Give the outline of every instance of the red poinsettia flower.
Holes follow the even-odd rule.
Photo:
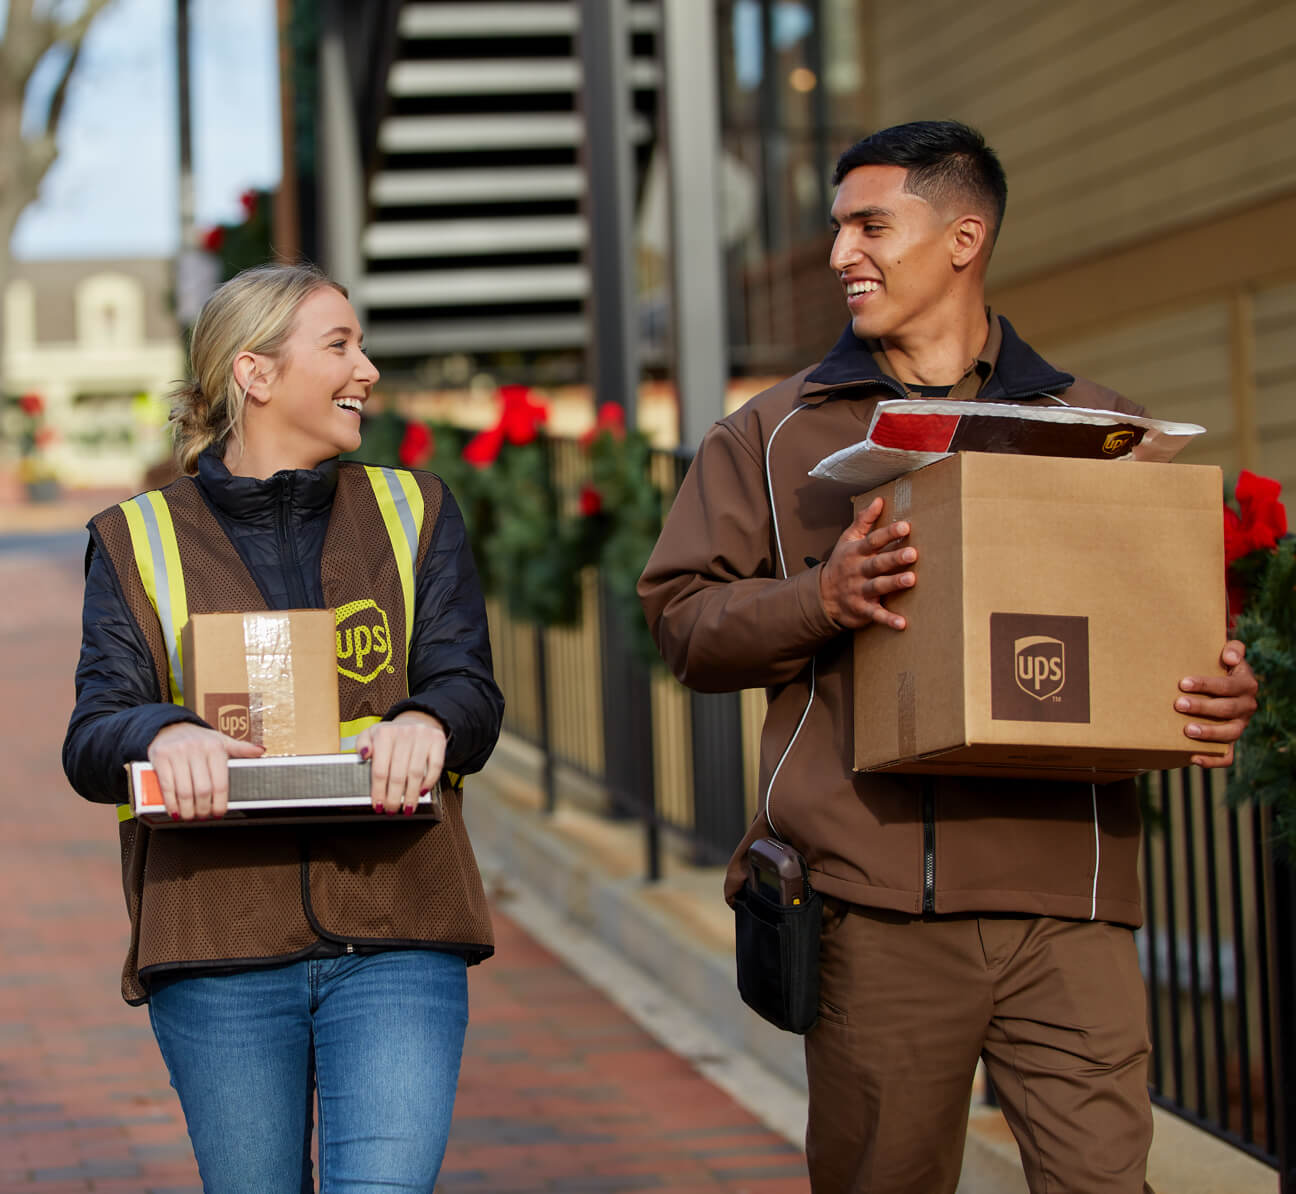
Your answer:
[[[528,387],[520,385],[502,386],[498,391],[502,404],[499,426],[509,443],[520,446],[533,442],[537,436],[541,427],[547,422],[549,414],[547,406],[532,397],[532,392]]]
[[[466,444],[461,457],[467,462],[478,468],[486,468],[497,460],[504,443],[504,432],[500,424],[478,433]]]
[[[1278,498],[1281,488],[1278,482],[1244,470],[1240,473],[1234,496],[1239,509],[1235,510],[1226,503],[1223,511],[1226,573],[1230,626],[1243,610],[1249,595],[1249,578],[1245,570],[1234,566],[1256,552],[1272,551],[1287,532],[1288,526],[1285,508]]]
[[[1280,486],[1278,482],[1244,470],[1240,473],[1235,492],[1235,497],[1240,513],[1235,512],[1226,505],[1224,512],[1225,554],[1227,566],[1255,550],[1272,550],[1288,528],[1285,508],[1279,500]]]
[[[600,406],[596,416],[595,424],[582,435],[579,441],[583,448],[588,449],[598,436],[606,431],[616,439],[623,439],[626,433],[625,414],[621,404],[614,402],[607,402]]]
[[[259,197],[255,189],[248,189],[243,192],[240,197],[240,201],[244,214],[245,220],[250,220],[255,214],[257,209]]]
[[[435,444],[433,435],[427,425],[418,420],[407,424],[398,451],[398,458],[401,464],[408,468],[420,468],[431,459]]]
[[[225,228],[221,225],[215,225],[202,236],[201,243],[203,250],[215,254],[221,251],[225,236]]]
[[[44,409],[43,399],[36,393],[23,394],[19,400],[20,407],[25,414],[34,417],[41,415]]]
[[[599,490],[590,484],[586,484],[582,488],[579,495],[579,506],[581,515],[585,517],[591,517],[600,513],[603,508],[603,499]]]

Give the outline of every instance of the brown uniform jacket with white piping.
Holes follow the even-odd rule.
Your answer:
[[[819,459],[864,437],[877,401],[906,395],[849,328],[822,362],[764,391],[711,429],[700,447],[639,584],[640,597],[659,649],[681,683],[705,692],[765,687],[769,703],[760,746],[760,789],[769,806],[752,824],[730,863],[725,892],[731,896],[742,880],[746,847],[773,830],[804,854],[819,892],[857,904],[910,913],[1017,913],[1109,921],[1134,926],[1142,922],[1137,868],[1141,821],[1132,781],[1100,786],[1052,781],[856,773],[852,769],[854,635],[837,627],[822,608],[819,572],[851,518],[852,486],[807,476]],[[980,401],[1047,402],[1136,413],[1141,409],[1114,392],[1058,371],[1021,341],[1006,321],[991,315],[991,334],[976,365]],[[875,626],[865,634],[895,633]]]

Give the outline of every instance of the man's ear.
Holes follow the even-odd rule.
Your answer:
[[[973,263],[977,257],[988,254],[989,242],[989,232],[985,219],[974,213],[969,213],[959,217],[950,225],[952,261],[955,267],[961,269]]]
[[[268,375],[269,371],[268,362],[257,354],[245,351],[237,355],[233,364],[234,378],[244,396],[262,404],[269,399]]]

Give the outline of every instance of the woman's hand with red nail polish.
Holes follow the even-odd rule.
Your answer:
[[[376,812],[412,814],[419,797],[432,789],[439,780],[443,769],[448,736],[440,720],[422,712],[407,710],[390,721],[382,722],[363,731],[356,743],[358,751],[371,762],[371,802]]]

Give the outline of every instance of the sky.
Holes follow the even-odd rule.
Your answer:
[[[45,177],[38,199],[22,214],[12,243],[15,256],[26,259],[172,255],[179,243],[177,93],[174,46],[175,0],[115,0],[88,33],[69,93],[59,134],[59,157]],[[274,0],[190,0],[192,124],[197,223],[200,228],[240,218],[239,195],[249,187],[272,188],[281,174]],[[40,100],[41,78],[36,77],[28,98]]]

